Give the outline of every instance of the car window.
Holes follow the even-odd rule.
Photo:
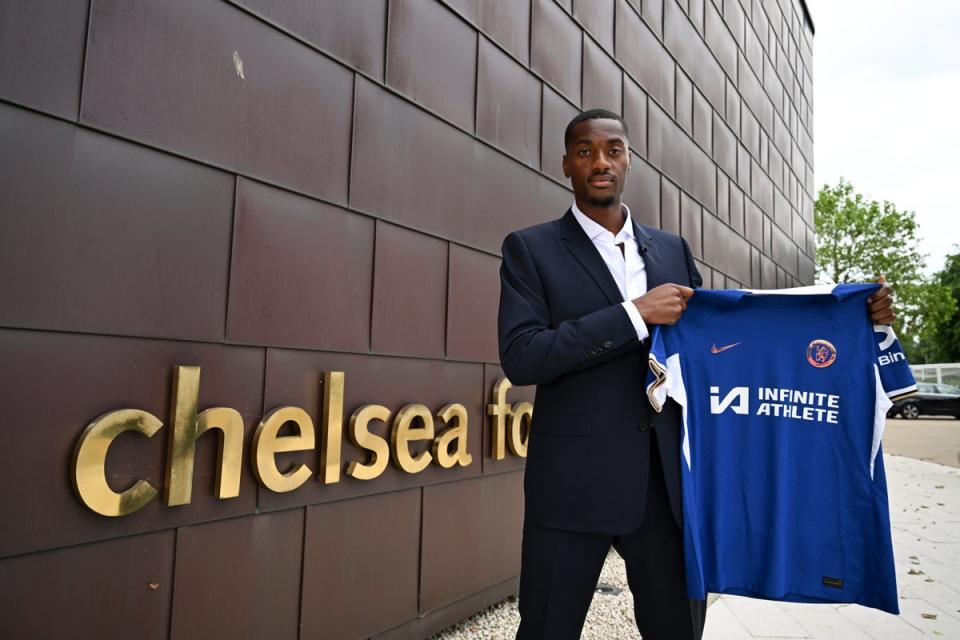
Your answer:
[[[936,393],[934,385],[930,384],[920,383],[916,386],[918,386],[918,392],[923,393]]]
[[[960,390],[956,386],[940,384],[942,385],[937,385],[937,392],[941,394],[952,395],[960,395]]]

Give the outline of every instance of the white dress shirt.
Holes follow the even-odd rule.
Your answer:
[[[649,331],[636,306],[632,300],[646,293],[647,289],[647,280],[644,261],[639,252],[629,209],[626,204],[621,204],[625,215],[625,221],[620,231],[615,235],[580,211],[575,202],[571,208],[574,216],[594,245],[608,268],[624,300],[622,304],[636,331],[639,340],[645,340],[649,335]],[[623,243],[623,252],[617,245]]]

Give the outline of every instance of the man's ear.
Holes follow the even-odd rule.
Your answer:
[[[568,165],[568,157],[565,153],[562,158],[562,165],[563,173],[566,178],[570,178],[570,173]]]

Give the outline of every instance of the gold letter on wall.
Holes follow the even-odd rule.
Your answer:
[[[258,481],[270,490],[280,493],[294,490],[301,486],[312,474],[311,470],[304,464],[297,465],[286,473],[281,473],[277,467],[275,453],[292,452],[314,449],[315,445],[314,423],[306,411],[300,408],[288,406],[275,409],[265,416],[256,429],[252,446],[253,468]],[[296,435],[282,436],[277,435],[281,427],[288,422],[295,424],[300,432]]]
[[[212,408],[197,415],[200,378],[200,366],[179,366],[174,369],[170,415],[171,419],[165,491],[166,505],[171,506],[191,503],[196,441],[207,430],[216,429],[220,431],[216,483],[215,491],[218,498],[223,499],[239,496],[242,458],[243,436],[243,421],[239,413],[234,409],[224,407]]]
[[[468,433],[468,413],[463,404],[448,404],[437,413],[437,418],[449,425],[434,441],[432,452],[436,463],[443,468],[450,468],[456,464],[465,467],[471,464],[472,458],[467,449],[468,445],[467,437]],[[450,452],[451,444],[455,445],[455,452]]]
[[[527,448],[533,413],[533,405],[528,402],[522,402],[512,409],[510,416],[509,427],[509,431],[507,443],[510,450],[514,455],[521,457],[527,457]]]
[[[488,415],[492,416],[491,435],[491,454],[494,459],[501,460],[505,458],[506,452],[505,442],[506,438],[507,419],[511,408],[506,402],[506,395],[512,385],[506,377],[498,379],[493,388],[493,403],[488,405]]]
[[[415,457],[410,454],[409,444],[414,441],[434,439],[434,426],[432,414],[428,408],[421,404],[412,404],[404,407],[395,415],[391,436],[393,447],[393,458],[395,465],[405,472],[413,474],[418,473],[424,469],[430,464],[432,457],[428,450]],[[423,423],[422,427],[412,427],[413,423],[417,418]]]
[[[327,484],[337,483],[340,479],[341,451],[343,420],[344,390],[345,385],[344,372],[338,371],[324,372],[323,389],[323,409],[321,443],[321,467],[320,476],[322,481]]]
[[[132,431],[151,437],[162,427],[162,422],[150,413],[135,409],[123,409],[110,412],[94,420],[84,431],[75,447],[71,477],[76,493],[84,504],[96,513],[106,516],[123,516],[139,510],[157,495],[156,489],[143,479],[139,479],[134,485],[120,493],[114,492],[107,483],[105,467],[107,452],[112,441],[123,432]]]
[[[349,437],[353,444],[369,452],[368,462],[364,463],[352,461],[348,464],[346,472],[349,476],[362,480],[369,480],[377,478],[385,470],[389,460],[389,448],[385,439],[369,431],[369,421],[376,420],[387,423],[390,417],[390,409],[381,405],[369,404],[359,407],[350,418]]]

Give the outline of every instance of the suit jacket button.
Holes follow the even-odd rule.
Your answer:
[[[649,429],[649,425],[646,423],[644,423],[640,425],[640,431],[643,432],[647,432]]]
[[[603,346],[605,349],[609,349],[612,348],[613,344],[611,341],[606,341]]]

